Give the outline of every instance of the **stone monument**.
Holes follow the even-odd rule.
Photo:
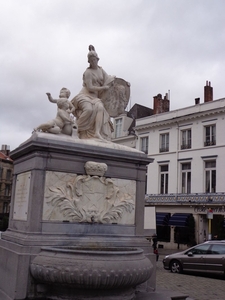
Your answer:
[[[122,114],[129,100],[130,86],[125,80],[110,76],[98,65],[98,56],[93,46],[89,46],[88,60],[90,65],[84,73],[82,90],[68,103],[69,94],[67,89],[61,89],[60,98],[54,100],[48,92],[48,100],[57,104],[57,118],[40,125],[34,130],[31,137],[11,153],[14,163],[14,175],[9,227],[0,240],[0,300],[51,299],[66,300],[85,299],[94,300],[135,299],[135,292],[144,292],[155,289],[155,257],[152,253],[151,246],[144,236],[144,206],[146,165],[152,162],[142,151],[111,143],[112,124],[110,118]],[[76,118],[75,124],[71,116],[72,112]]]

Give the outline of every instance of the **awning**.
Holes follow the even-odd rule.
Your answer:
[[[189,216],[191,216],[191,214],[185,213],[176,213],[171,216],[168,224],[170,226],[174,226],[185,227],[189,224],[187,224]]]
[[[170,217],[170,213],[156,213],[156,225],[159,225],[163,226],[168,225],[168,222]]]

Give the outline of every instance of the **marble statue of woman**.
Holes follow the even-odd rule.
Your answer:
[[[83,87],[79,93],[71,101],[75,108],[74,114],[76,118],[77,129],[78,137],[81,139],[90,139],[111,140],[111,135],[113,128],[110,118],[111,117],[110,100],[117,101],[117,99],[112,99],[119,95],[120,100],[117,105],[116,114],[120,114],[124,112],[124,109],[128,103],[129,97],[127,92],[128,88],[124,88],[121,84],[116,83],[116,79],[115,76],[109,76],[98,64],[99,58],[94,47],[91,45],[89,46],[88,61],[90,65],[83,74]],[[108,105],[104,106],[104,101]]]

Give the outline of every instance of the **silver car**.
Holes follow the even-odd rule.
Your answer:
[[[173,273],[180,273],[183,271],[191,271],[209,273],[221,274],[225,275],[225,241],[219,241],[213,240],[200,244],[199,244],[184,251],[165,256],[163,260],[163,264],[165,269],[169,270]]]

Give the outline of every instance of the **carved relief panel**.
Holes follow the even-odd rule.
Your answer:
[[[136,191],[136,182],[131,180],[118,179],[114,178],[107,178],[103,176],[108,167],[104,164],[91,162],[87,162],[85,168],[87,175],[81,175],[48,171],[46,174],[45,190],[43,216],[43,220],[58,221],[65,221],[87,223],[106,223],[129,224],[134,224]]]

